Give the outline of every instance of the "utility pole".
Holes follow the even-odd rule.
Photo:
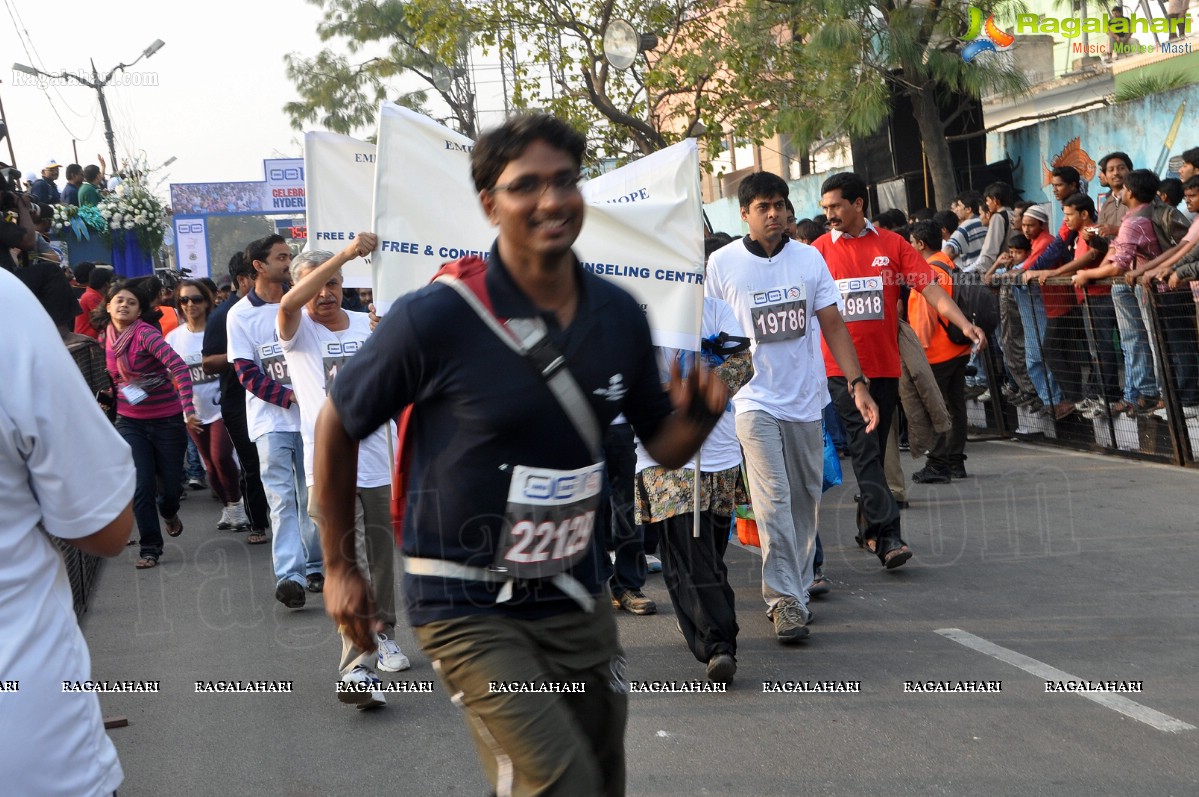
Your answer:
[[[105,136],[114,173],[118,170],[118,162],[115,150],[115,138],[103,90],[104,86],[112,76],[116,69],[109,73],[103,83],[101,81],[93,59],[89,59],[92,66],[94,82],[89,85],[96,90],[105,131]]]
[[[114,67],[101,79],[93,59],[89,59],[92,67],[92,81],[71,73],[65,72],[52,74],[24,64],[14,63],[12,69],[30,75],[72,81],[91,88],[97,92],[108,147],[114,173],[118,170],[118,161],[115,149],[115,138],[107,105],[103,90],[111,81],[118,71],[130,68],[144,58],[149,58],[165,45],[161,39],[157,39],[132,62],[128,64],[121,63]]]

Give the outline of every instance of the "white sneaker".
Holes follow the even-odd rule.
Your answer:
[[[386,699],[381,687],[381,681],[375,673],[361,665],[357,665],[353,670],[342,677],[337,689],[337,697],[341,702],[354,705],[359,709],[368,709],[386,706]]]
[[[218,521],[217,528],[219,530],[229,530],[233,528],[233,521],[231,515],[231,505],[227,505],[222,508],[220,520]]]
[[[1187,405],[1182,407],[1183,415],[1185,419],[1192,419],[1199,418],[1199,405]]]
[[[379,669],[386,672],[398,672],[410,669],[411,664],[408,658],[404,655],[396,642],[385,635],[379,633],[377,659]]]
[[[240,500],[239,502],[229,504],[225,507],[229,512],[230,521],[233,528],[239,530],[244,530],[250,528],[250,523],[247,516],[244,511],[243,505]]]
[[[647,554],[645,556],[647,567],[647,572],[652,574],[662,572],[662,561],[656,556]]]

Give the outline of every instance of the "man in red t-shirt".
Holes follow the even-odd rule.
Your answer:
[[[91,325],[91,314],[99,306],[104,303],[104,294],[113,277],[114,272],[110,266],[95,266],[88,275],[88,287],[79,298],[79,304],[82,312],[74,320],[74,332],[94,338],[99,340],[99,332]]]
[[[822,184],[821,205],[832,229],[812,244],[823,255],[842,296],[843,313],[865,376],[848,382],[826,346],[824,354],[829,392],[848,433],[852,462],[861,493],[858,509],[859,544],[876,553],[888,569],[900,566],[913,555],[901,538],[899,510],[886,482],[883,459],[891,421],[898,399],[900,364],[898,349],[898,306],[901,282],[921,292],[930,305],[944,318],[957,326],[979,347],[985,345],[985,334],[966,319],[948,294],[936,284],[933,271],[905,239],[889,231],[876,229],[865,217],[866,184],[854,173],[839,173]],[[871,432],[854,404],[852,390],[864,378],[878,407],[879,426]]]

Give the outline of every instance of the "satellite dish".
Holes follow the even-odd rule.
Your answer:
[[[611,66],[624,71],[633,65],[640,50],[640,38],[636,30],[628,21],[621,19],[611,21],[604,33],[603,40],[604,57]]]

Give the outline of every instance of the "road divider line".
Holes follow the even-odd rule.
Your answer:
[[[936,633],[962,645],[1011,665],[1048,681],[1081,681],[1085,680],[1052,666],[956,628],[936,629]],[[1120,695],[1105,693],[1077,691],[1070,694],[1075,694],[1164,732],[1175,733],[1197,729],[1195,726],[1140,704]]]

